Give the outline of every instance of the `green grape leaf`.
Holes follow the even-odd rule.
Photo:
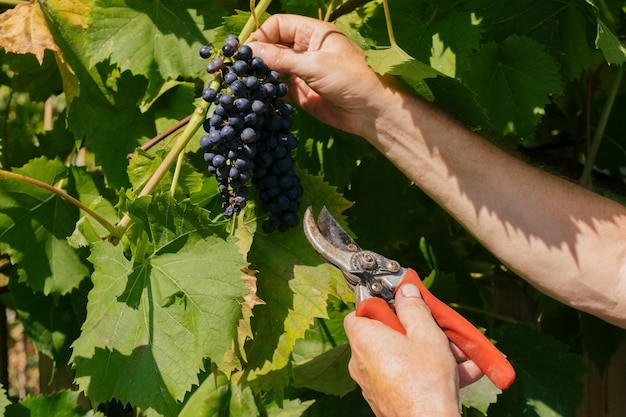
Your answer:
[[[60,66],[69,107],[67,111],[68,127],[78,141],[77,145],[85,145],[93,151],[96,157],[96,164],[101,166],[110,185],[119,188],[128,186],[129,182],[126,171],[127,165],[127,157],[142,141],[155,135],[154,118],[152,111],[142,112],[138,104],[145,97],[148,80],[142,76],[133,76],[130,72],[118,73],[107,62],[93,67],[87,58],[94,47],[89,43],[86,31],[90,7],[76,0],[50,0],[41,4],[52,32],[65,60]]]
[[[229,410],[230,412],[229,417],[251,417],[260,415],[253,391],[250,386],[245,386],[239,383],[235,378],[231,383],[230,388],[231,389],[230,396]]]
[[[221,416],[223,412],[228,406],[228,401],[230,385],[228,377],[224,375],[219,375],[210,374],[206,378],[185,402],[183,407],[177,417],[210,417]]]
[[[39,3],[55,42],[61,51],[62,57],[56,58],[63,81],[64,90],[70,108],[74,98],[82,94],[90,96],[91,101],[90,105],[105,105],[110,98],[110,92],[97,69],[88,62],[87,51],[92,47],[85,33],[88,24],[88,18],[91,4],[77,0],[47,0],[47,1]]]
[[[426,80],[426,81],[435,99],[435,104],[443,109],[448,113],[468,126],[475,127],[487,127],[491,128],[490,123],[485,110],[478,101],[477,95],[461,82],[457,79],[446,77],[438,77]]]
[[[200,46],[205,43],[204,20],[196,11],[190,10],[190,6],[213,9],[216,13],[223,13],[218,4],[197,1],[185,2],[174,0],[155,1],[151,0],[95,0],[90,16],[88,36],[91,46],[88,54],[92,65],[107,60],[119,66],[122,72],[128,70],[135,74],[140,74],[149,79],[168,80],[184,77],[194,77],[199,75],[204,67],[198,53]]]
[[[389,4],[395,39],[401,49],[416,60],[429,63],[431,67],[450,77],[454,77],[466,71],[469,66],[469,59],[472,53],[478,49],[483,29],[472,17],[472,10],[464,10],[463,5],[456,4],[452,7],[448,4],[439,4],[432,6],[424,4],[422,8],[409,1],[400,1]],[[368,19],[363,28],[366,35],[373,37],[378,45],[387,43],[386,21],[382,5],[379,5],[372,17]]]
[[[267,417],[298,417],[302,416],[307,409],[314,403],[314,400],[303,401],[299,399],[294,399],[283,401],[280,405],[274,402],[266,406],[265,410]]]
[[[126,258],[122,247],[103,242],[93,245],[90,260],[94,266],[92,278],[94,287],[89,296],[87,307],[87,317],[80,336],[74,344],[73,360],[78,382],[96,404],[112,398],[163,414],[170,415],[179,411],[179,402],[192,385],[198,383],[197,374],[202,367],[204,358],[209,357],[226,373],[233,371],[223,365],[232,348],[241,314],[240,302],[247,291],[241,270],[245,265],[234,239],[224,234],[223,225],[212,224],[208,219],[206,211],[196,208],[187,202],[177,203],[166,196],[139,198],[129,205],[130,216],[147,236],[143,245],[139,244],[132,260]]]
[[[352,135],[326,125],[304,111],[298,111],[294,118],[294,123],[297,127],[297,133],[300,143],[296,158],[300,167],[307,169],[311,173],[322,176],[331,184],[348,184],[352,175],[365,155],[379,152],[366,141],[356,135]]]
[[[306,331],[304,338],[297,340],[292,353],[293,361],[295,365],[300,365],[330,350],[339,345],[348,343],[343,324],[346,314],[353,310],[353,306],[344,303],[334,297],[330,297],[327,306],[329,319],[316,319],[315,325]]]
[[[466,407],[471,407],[482,412],[483,414],[487,415],[487,411],[490,405],[491,404],[497,402],[497,397],[502,391],[495,387],[487,377],[484,376],[472,384],[463,388],[459,391],[459,395],[461,404]]]
[[[38,351],[43,353],[53,359],[55,363],[62,366],[68,363],[71,353],[70,345],[80,335],[80,327],[85,318],[85,308],[87,291],[83,288],[89,285],[86,279],[82,287],[62,296],[46,296],[39,292],[35,292],[24,283],[20,283],[12,276],[10,281],[8,297],[10,297],[12,308],[16,310],[20,320],[24,325],[24,332],[35,345]]]
[[[606,24],[599,17],[598,22],[598,34],[596,44],[599,47],[608,63],[619,65],[626,63],[626,47],[624,44]]]
[[[550,94],[561,91],[561,82],[558,72],[558,68],[552,57],[542,50],[541,45],[528,37],[513,35],[500,44],[492,43],[487,44],[477,53],[473,62],[473,69],[465,78],[466,85],[478,94],[478,100],[487,111],[492,123],[501,135],[516,134],[524,138],[534,138],[534,128],[541,118],[544,106],[548,103]]]
[[[61,79],[55,58],[52,52],[47,50],[44,54],[42,63],[37,65],[36,58],[32,55],[6,54],[3,58],[3,62],[9,65],[14,74],[11,78],[11,84],[14,89],[18,91],[25,91],[29,93],[29,97],[33,100],[44,101],[54,94],[58,94],[62,87]]]
[[[25,282],[34,290],[46,294],[55,293],[63,295],[75,289],[89,273],[87,268],[82,262],[77,252],[68,244],[67,239],[71,234],[78,219],[78,209],[72,204],[49,191],[36,186],[11,179],[2,179],[0,183],[0,251],[9,255],[13,264],[18,264],[20,282]],[[60,161],[39,158],[18,169],[14,169],[15,173],[36,179],[47,184],[58,186],[60,181],[67,177],[67,169]]]
[[[257,231],[249,255],[252,267],[259,271],[257,275],[258,295],[266,304],[255,307],[252,322],[256,338],[247,345],[248,369],[252,375],[263,375],[280,370],[287,366],[296,340],[301,339],[316,317],[328,318],[326,307],[328,295],[332,295],[342,300],[348,301],[353,299],[353,295],[348,288],[341,273],[327,263],[311,248],[300,226],[283,233],[264,234]],[[301,183],[305,192],[300,201],[303,208],[313,205],[315,214],[319,212],[320,206],[318,202],[323,202],[336,219],[345,225],[341,212],[351,204],[318,178],[299,172]]]
[[[105,185],[101,180],[98,185],[94,176],[86,171],[85,169],[72,166],[69,170],[69,174],[68,189],[70,189],[73,195],[77,195],[79,200],[86,206],[97,213],[110,223],[114,225],[119,221],[118,215],[112,203],[104,197],[106,196]],[[105,227],[81,211],[82,218],[89,223],[97,235],[103,238],[110,234]]]
[[[580,357],[568,351],[568,346],[545,334],[530,325],[520,324],[499,328],[493,335],[499,349],[506,355],[516,371],[516,379],[512,386],[500,395],[497,403],[490,407],[489,415],[514,415],[522,417],[545,417],[574,415],[576,409],[583,397],[583,377],[587,369]]]
[[[501,41],[514,34],[522,34],[539,42],[545,49],[559,63],[561,74],[570,79],[576,79],[583,70],[596,67],[599,63],[601,56],[594,45],[597,31],[595,23],[597,19],[592,7],[581,2],[568,2],[537,0],[521,0],[513,3],[506,0],[480,0],[478,5],[475,9],[478,19],[486,32],[485,37],[495,41]]]
[[[128,174],[132,185],[135,190],[141,190],[154,173],[167,154],[167,151],[158,151],[155,153],[148,153],[139,149],[133,155],[128,167]],[[194,168],[188,161],[184,160],[181,167],[176,189],[176,196],[181,197],[201,191],[203,183],[203,175]],[[169,192],[172,183],[174,167],[172,168],[159,183],[155,192]]]
[[[137,105],[144,93],[146,84],[145,78],[139,76],[135,77],[126,71],[117,79],[115,85],[118,90],[111,98],[115,104],[107,102],[99,103],[91,101],[93,96],[85,94],[75,98],[69,115],[74,121],[70,126],[73,133],[79,137],[84,137],[84,145],[93,151],[96,157],[95,162],[102,167],[109,183],[114,186],[119,188],[128,186],[129,182],[127,173],[128,157],[143,141],[156,135],[153,110],[142,113]]]
[[[293,371],[294,375],[294,380],[292,384],[293,387],[307,388],[330,395],[342,396],[352,391],[356,388],[356,384],[350,376],[348,372],[348,364],[351,354],[349,344],[342,344],[326,352],[303,364],[294,367]]]
[[[416,92],[427,100],[433,100],[434,97],[424,80],[428,78],[433,78],[443,74],[428,65],[418,61],[409,55],[397,45],[393,45],[387,48],[370,50],[365,52],[368,63],[374,71],[382,75],[386,74],[390,74],[399,76],[413,87]]]
[[[102,413],[92,410],[84,410],[78,404],[79,397],[80,393],[77,391],[65,390],[48,395],[42,395],[35,397],[27,397],[18,404],[8,407],[7,416],[11,416],[48,417],[105,417]]]
[[[2,384],[0,384],[0,415],[5,416],[6,409],[11,403],[6,394],[6,390]]]

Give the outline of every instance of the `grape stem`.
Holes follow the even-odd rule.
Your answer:
[[[335,0],[331,0],[330,4],[329,4],[325,15],[323,20],[326,22],[329,22],[330,18],[335,9]]]
[[[383,4],[388,34],[389,39],[391,46],[397,46],[392,26],[391,17],[388,2],[388,0],[383,0]]]
[[[610,88],[608,96],[601,114],[599,122],[589,149],[584,167],[579,182],[580,185],[584,187],[591,187],[591,174],[604,133],[621,82],[624,70],[622,65],[620,66]]]
[[[117,228],[96,212],[81,202],[64,191],[51,185],[33,178],[5,170],[0,170],[0,178],[10,179],[34,185],[51,192],[56,195],[66,200],[86,213],[99,223],[110,233],[112,237],[116,238],[120,236]]]
[[[175,194],[175,192],[179,177],[180,177],[180,173],[184,159],[184,154],[182,151],[178,156],[178,157],[170,189],[170,194],[173,198]]]

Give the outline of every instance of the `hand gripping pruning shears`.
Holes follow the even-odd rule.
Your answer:
[[[325,207],[320,211],[317,226],[310,206],[304,214],[303,224],[305,234],[311,245],[324,259],[342,272],[348,285],[355,294],[357,316],[375,319],[406,335],[405,330],[390,304],[397,289],[405,283],[411,283],[417,286],[424,301],[429,308],[435,320],[450,340],[466,354],[500,390],[509,387],[515,378],[515,371],[502,353],[474,326],[449,306],[438,299],[426,289],[419,276],[413,269],[402,267],[398,262],[371,251],[361,249],[337,222]]]

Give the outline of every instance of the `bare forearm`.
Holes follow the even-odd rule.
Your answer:
[[[385,98],[388,105],[363,134],[411,179],[448,211],[509,267],[538,289],[574,307],[587,311],[615,324],[626,327],[626,276],[626,209],[620,205],[582,188],[532,167],[509,155],[456,123],[423,102],[390,89]]]

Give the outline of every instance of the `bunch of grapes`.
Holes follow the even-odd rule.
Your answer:
[[[215,176],[219,184],[218,188],[222,198],[225,217],[230,218],[246,206],[251,182],[258,188],[260,208],[270,214],[263,224],[263,230],[268,233],[276,230],[285,231],[298,225],[299,199],[303,192],[298,176],[294,173],[291,153],[297,146],[297,139],[290,131],[292,124],[292,106],[277,100],[287,95],[287,86],[279,80],[279,74],[269,68],[260,57],[253,56],[252,49],[247,45],[240,45],[237,35],[228,35],[220,51],[214,52],[211,45],[205,45],[200,50],[201,58],[210,59],[206,70],[220,80],[219,88],[213,88],[214,82],[202,91],[203,99],[214,105],[213,112],[206,120],[203,127],[206,133],[200,140],[209,172]]]

